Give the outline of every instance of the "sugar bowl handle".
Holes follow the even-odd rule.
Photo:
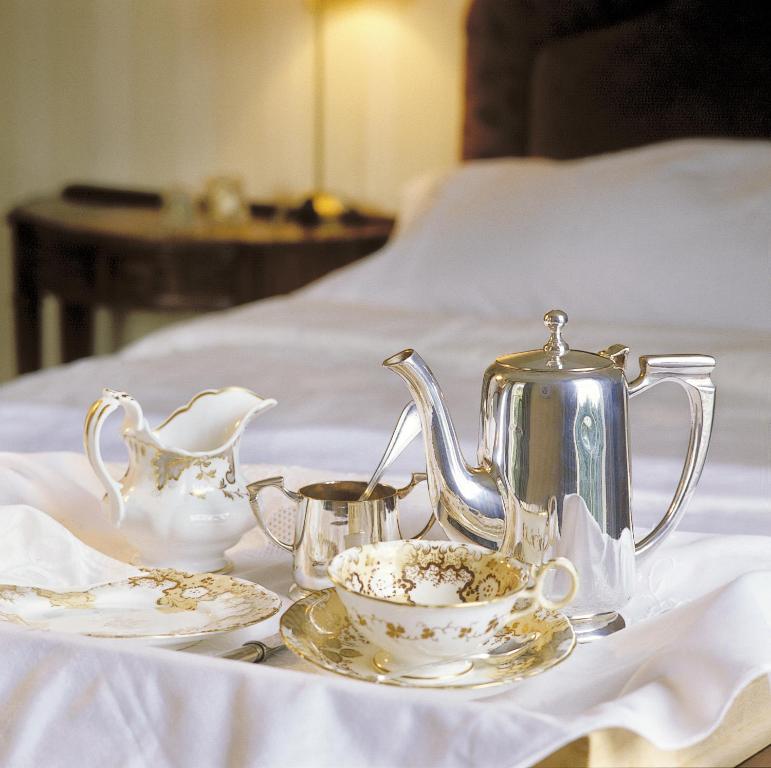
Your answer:
[[[291,543],[284,542],[272,533],[260,508],[258,497],[260,492],[265,489],[271,487],[275,488],[281,492],[295,503],[299,503],[303,499],[301,495],[285,488],[284,483],[284,478],[280,476],[268,478],[251,483],[247,487],[250,502],[253,513],[260,527],[273,542],[282,548],[290,552],[294,552],[295,546]]]
[[[705,462],[713,423],[715,396],[715,386],[710,377],[716,362],[713,357],[705,355],[667,355],[663,356],[644,356],[640,358],[640,375],[628,385],[628,395],[632,397],[663,381],[674,381],[685,389],[689,402],[691,418],[691,429],[685,463],[673,498],[664,516],[652,531],[635,545],[636,555],[643,556],[650,554],[678,524],[696,487]]]

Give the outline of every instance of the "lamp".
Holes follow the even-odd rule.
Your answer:
[[[325,143],[325,107],[326,93],[325,70],[326,58],[324,36],[325,8],[329,0],[307,0],[313,19],[313,148],[313,177],[311,194],[304,200],[299,209],[298,218],[305,223],[317,223],[322,220],[336,218],[343,214],[347,208],[340,199],[326,190]]]

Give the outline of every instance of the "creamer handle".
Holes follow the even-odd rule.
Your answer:
[[[121,486],[111,475],[107,469],[102,458],[100,448],[100,436],[102,427],[107,417],[119,407],[123,407],[125,412],[124,427],[139,427],[142,420],[142,411],[137,402],[128,394],[104,388],[101,398],[92,404],[87,414],[83,436],[85,453],[95,473],[102,483],[109,499],[112,522],[117,526],[123,521],[124,505]]]
[[[696,487],[705,462],[711,434],[714,413],[715,389],[711,376],[716,362],[713,357],[705,355],[665,355],[661,356],[644,356],[640,358],[640,375],[628,385],[628,394],[632,397],[663,381],[674,381],[684,388],[689,400],[691,419],[691,431],[684,466],[673,498],[664,516],[654,529],[634,546],[638,556],[648,556],[678,524]]]

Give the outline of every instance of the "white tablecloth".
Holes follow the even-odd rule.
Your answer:
[[[594,728],[623,727],[643,735],[661,748],[676,749],[704,739],[717,725],[733,699],[754,677],[771,672],[771,540],[767,537],[676,533],[639,571],[635,597],[624,612],[629,628],[598,643],[579,647],[565,663],[539,676],[473,700],[459,692],[414,691],[376,686],[319,673],[284,650],[262,666],[211,658],[207,654],[276,632],[276,617],[254,629],[207,641],[186,652],[31,631],[0,623],[4,659],[0,673],[0,764],[14,767],[47,765],[196,766],[286,765],[291,766],[415,766],[528,765]],[[0,505],[22,502],[44,510],[113,555],[109,527],[99,524],[98,485],[81,457],[73,454],[25,455],[0,455]],[[237,572],[285,595],[290,584],[289,557],[252,530],[231,552]],[[289,486],[319,477],[319,473],[292,468]],[[279,467],[250,467],[250,478],[274,473]]]

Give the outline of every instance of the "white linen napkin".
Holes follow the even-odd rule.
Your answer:
[[[104,490],[84,455],[70,452],[32,454],[0,453],[0,515],[5,511],[4,505],[26,504],[39,510],[60,523],[85,544],[118,560],[130,562],[136,553],[104,512],[100,503]]]
[[[0,744],[0,764],[42,764],[55,743],[65,765],[81,757],[83,739],[89,739],[90,764],[173,764],[217,765],[237,743],[240,764],[306,764],[340,766],[375,764],[526,766],[593,729],[620,727],[637,732],[661,748],[674,749],[699,741],[715,729],[734,697],[753,679],[771,670],[771,537],[675,533],[638,570],[634,597],[623,611],[628,628],[598,643],[579,647],[564,664],[509,688],[492,690],[478,702],[451,693],[396,690],[308,672],[311,666],[284,653],[262,666],[217,661],[194,654],[147,650],[49,633],[33,633],[0,623],[6,665],[0,672],[0,718],[5,728]],[[94,550],[95,541],[106,542],[113,557],[121,547],[97,501],[102,492],[84,457],[73,454],[0,454],[0,577],[51,579],[47,584],[61,589],[65,580],[111,580],[134,572],[133,567]],[[291,580],[291,556],[252,530],[229,552],[236,572],[285,595]],[[221,637],[219,650],[276,632],[266,625]],[[324,477],[319,471],[285,468],[289,489]],[[281,473],[281,467],[247,467],[249,478]],[[89,706],[71,706],[73,684],[88,695]],[[143,724],[139,740],[133,724]],[[12,542],[24,542],[23,554]],[[205,697],[190,694],[205,689]]]
[[[61,524],[42,511],[27,505],[12,505],[0,507],[0,584],[36,587],[54,590],[84,590],[103,583],[119,580],[139,574],[139,569],[108,556],[88,546]]]

